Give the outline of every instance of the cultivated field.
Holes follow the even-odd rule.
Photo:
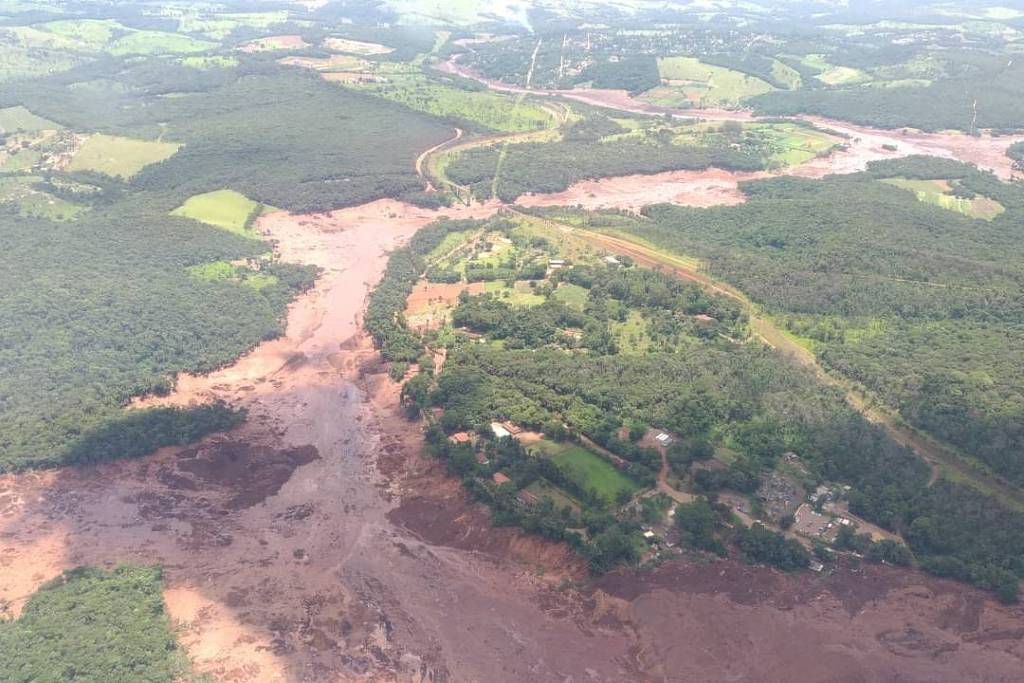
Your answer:
[[[760,79],[727,68],[705,64],[693,57],[666,57],[658,60],[658,69],[663,85],[647,92],[639,99],[656,105],[669,106],[737,107],[744,99],[769,92],[773,89],[771,85]]]
[[[255,236],[255,232],[250,227],[251,220],[263,210],[262,205],[249,199],[240,193],[224,189],[190,197],[183,205],[172,211],[172,215],[183,216],[239,234]]]
[[[912,191],[919,201],[930,204],[977,219],[991,220],[1003,213],[1006,209],[998,202],[985,196],[961,197],[955,196],[949,180],[921,180],[902,178],[892,178],[881,181],[891,185]]]
[[[74,155],[68,168],[73,171],[95,171],[111,176],[129,179],[148,165],[168,159],[178,151],[180,144],[141,140],[103,134],[96,134],[88,137]]]

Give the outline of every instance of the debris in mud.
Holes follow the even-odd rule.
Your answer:
[[[319,458],[316,447],[308,446],[280,450],[239,442],[226,441],[217,442],[183,450],[178,457],[177,470],[191,474],[208,489],[210,484],[236,492],[225,504],[231,511],[253,506],[276,494],[288,480],[295,469]]]

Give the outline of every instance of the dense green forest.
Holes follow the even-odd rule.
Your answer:
[[[883,128],[911,127],[929,131],[956,129],[971,132],[986,129],[1001,131],[1019,130],[1022,126],[1019,115],[1024,99],[1024,64],[1001,55],[972,55],[964,74],[913,87],[883,87],[871,88],[860,86],[831,89],[816,88],[793,91],[777,91],[754,98],[750,102],[758,113],[768,115],[815,114]]]
[[[43,681],[82,681],[176,683],[192,680],[189,663],[176,641],[173,625],[164,610],[161,575],[159,569],[122,566],[109,571],[82,568],[70,571],[40,588],[29,600],[19,618],[15,620],[0,620],[0,679],[8,683],[33,683]]]
[[[971,453],[1010,481],[1024,484],[1024,442],[1019,425],[1024,424],[1024,396],[1021,391],[1019,330],[1022,320],[1021,222],[1024,218],[1024,190],[959,164],[920,158],[874,165],[869,173],[814,181],[786,178],[745,184],[749,201],[742,206],[701,210],[662,206],[647,210],[648,220],[635,221],[631,229],[640,235],[678,251],[704,257],[711,273],[738,286],[797,334],[810,340],[826,365],[858,381],[896,406],[908,420]],[[876,180],[895,177],[951,179],[954,193],[995,199],[1007,210],[991,221],[977,220],[916,200],[912,193]],[[878,226],[878,215],[887,216],[884,225]]]

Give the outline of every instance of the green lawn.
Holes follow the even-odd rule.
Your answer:
[[[542,304],[546,300],[543,296],[536,294],[528,281],[517,281],[511,289],[502,281],[493,281],[484,283],[485,292],[493,294],[502,300],[514,306],[521,306],[528,307]]]
[[[698,59],[690,57],[667,57],[658,59],[659,76],[664,80],[671,81],[668,85],[652,89],[640,98],[658,105],[678,106],[688,102],[699,106],[738,106],[745,99],[772,91],[772,86],[761,79],[727,68],[705,64]]]
[[[28,176],[18,176],[14,177],[0,177],[0,204],[10,204],[16,206],[19,215],[25,217],[36,217],[59,221],[71,220],[86,209],[82,206],[64,200],[33,188],[33,184],[42,179],[38,177]]]
[[[604,458],[580,446],[570,445],[552,456],[552,461],[562,469],[572,480],[585,489],[593,489],[600,496],[614,503],[622,491],[633,493],[640,489],[635,483],[620,472]]]
[[[555,299],[574,309],[581,311],[584,309],[589,295],[589,290],[581,286],[565,282],[561,282],[553,295]]]
[[[197,39],[183,35],[158,31],[134,31],[117,39],[108,46],[107,51],[114,55],[143,54],[183,54],[201,52],[218,47],[217,43]]]
[[[546,108],[521,98],[487,91],[471,91],[448,85],[427,77],[418,70],[410,70],[404,66],[389,67],[378,67],[380,77],[386,79],[382,82],[344,83],[344,87],[360,90],[439,117],[453,117],[465,120],[498,132],[522,132],[553,127],[555,123],[553,114]]]
[[[538,479],[523,489],[539,498],[550,498],[556,509],[560,510],[566,506],[570,507],[574,513],[579,514],[581,507],[580,503],[568,493],[550,483],[544,479]]]
[[[107,175],[129,179],[148,165],[162,161],[174,155],[179,148],[180,144],[140,140],[103,134],[95,134],[86,139],[82,146],[75,154],[69,166],[69,170],[76,171],[81,170],[96,171]]]
[[[238,57],[221,55],[199,56],[194,55],[182,58],[181,63],[186,66],[201,70],[206,70],[216,68],[232,68],[239,64]]]
[[[937,206],[950,211],[956,212],[975,219],[991,220],[1005,211],[1004,207],[994,200],[981,196],[968,199],[955,196],[948,181],[944,180],[921,180],[902,178],[889,178],[881,182],[912,191],[919,201]]]
[[[33,132],[43,130],[57,130],[63,128],[60,125],[34,114],[22,106],[14,106],[0,109],[0,133],[5,135],[15,132]]]
[[[172,215],[187,217],[234,233],[251,236],[255,234],[248,225],[251,218],[262,209],[261,205],[232,190],[223,189],[190,197],[183,205],[173,210]]]
[[[610,323],[610,329],[614,337],[621,353],[638,354],[647,353],[651,346],[651,339],[647,331],[648,323],[641,313],[635,309],[631,309],[625,322],[614,321]]]

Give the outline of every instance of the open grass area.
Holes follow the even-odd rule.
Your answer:
[[[937,206],[976,219],[991,220],[1004,212],[1005,208],[999,203],[987,197],[979,196],[968,198],[955,196],[948,180],[922,180],[902,178],[892,178],[881,181],[891,185],[912,191],[919,201]]]
[[[475,124],[494,131],[511,133],[544,129],[555,126],[555,117],[549,109],[531,101],[522,98],[487,91],[467,90],[446,83],[441,79],[429,77],[417,69],[401,65],[377,64],[367,71],[365,76],[337,81],[344,86],[372,94],[439,117]]]
[[[250,227],[251,220],[263,209],[262,205],[249,199],[240,193],[230,190],[224,189],[190,197],[183,205],[173,210],[172,215],[187,217],[231,232],[254,237],[255,233]]]
[[[624,353],[637,354],[647,353],[651,348],[651,339],[647,331],[648,323],[639,310],[631,309],[626,320],[621,322],[616,321],[610,322],[610,328],[620,352]]]
[[[19,215],[23,217],[35,217],[58,221],[71,220],[87,209],[81,205],[75,204],[54,196],[46,192],[35,189],[33,185],[43,179],[38,177],[28,176],[17,176],[13,177],[0,177],[0,204],[8,204],[16,206]]]
[[[541,441],[537,445],[550,454],[553,462],[558,466],[577,484],[587,490],[591,489],[610,502],[616,501],[623,491],[633,494],[640,488],[604,458],[581,446],[569,444],[555,444],[551,442]]]
[[[566,492],[544,479],[538,479],[522,490],[529,492],[540,499],[547,498],[551,500],[556,509],[560,510],[568,506],[574,513],[579,514],[582,506],[576,499]]]
[[[484,292],[492,294],[513,306],[535,306],[544,303],[545,298],[537,294],[528,281],[517,281],[512,288],[502,281],[484,282]]]
[[[834,65],[825,60],[825,55],[819,54],[809,54],[801,58],[801,63],[820,72],[814,78],[826,84],[835,86],[861,83],[871,80],[870,76],[861,70],[851,67]]]
[[[74,171],[83,170],[100,172],[113,177],[130,178],[139,172],[147,165],[166,160],[176,153],[180,145],[173,143],[140,140],[103,134],[96,134],[87,138],[79,150],[75,153],[68,169]]]
[[[117,39],[110,44],[107,51],[114,55],[122,55],[137,54],[146,55],[169,54],[183,54],[207,51],[217,47],[217,43],[198,39],[183,35],[158,31],[134,31]]]
[[[731,69],[706,64],[693,57],[666,57],[658,60],[658,69],[663,85],[647,92],[640,98],[653,104],[668,106],[681,106],[730,107],[740,105],[744,99],[772,91],[773,87],[763,80]]]
[[[181,63],[185,66],[201,70],[206,70],[216,68],[232,68],[239,65],[237,57],[226,55],[214,55],[204,56],[195,55],[182,58]]]
[[[21,105],[0,109],[0,134],[5,135],[16,132],[34,132],[42,130],[55,130],[63,128],[58,124],[38,116]]]
[[[728,127],[723,124],[702,122],[676,128],[673,143],[685,146],[738,145],[752,153],[761,155],[768,168],[780,168],[801,164],[828,152],[841,143],[842,139],[809,126],[792,123],[752,123],[732,124]],[[646,134],[643,129],[631,131],[625,135],[640,136]],[[731,130],[737,125],[741,127],[737,130]]]
[[[570,307],[580,311],[584,310],[589,294],[589,290],[581,286],[566,282],[561,282],[553,294],[554,299],[559,301]]]
[[[237,266],[227,261],[214,261],[188,267],[187,271],[193,277],[204,282],[235,282],[259,290],[278,282],[278,277],[246,268]]]

